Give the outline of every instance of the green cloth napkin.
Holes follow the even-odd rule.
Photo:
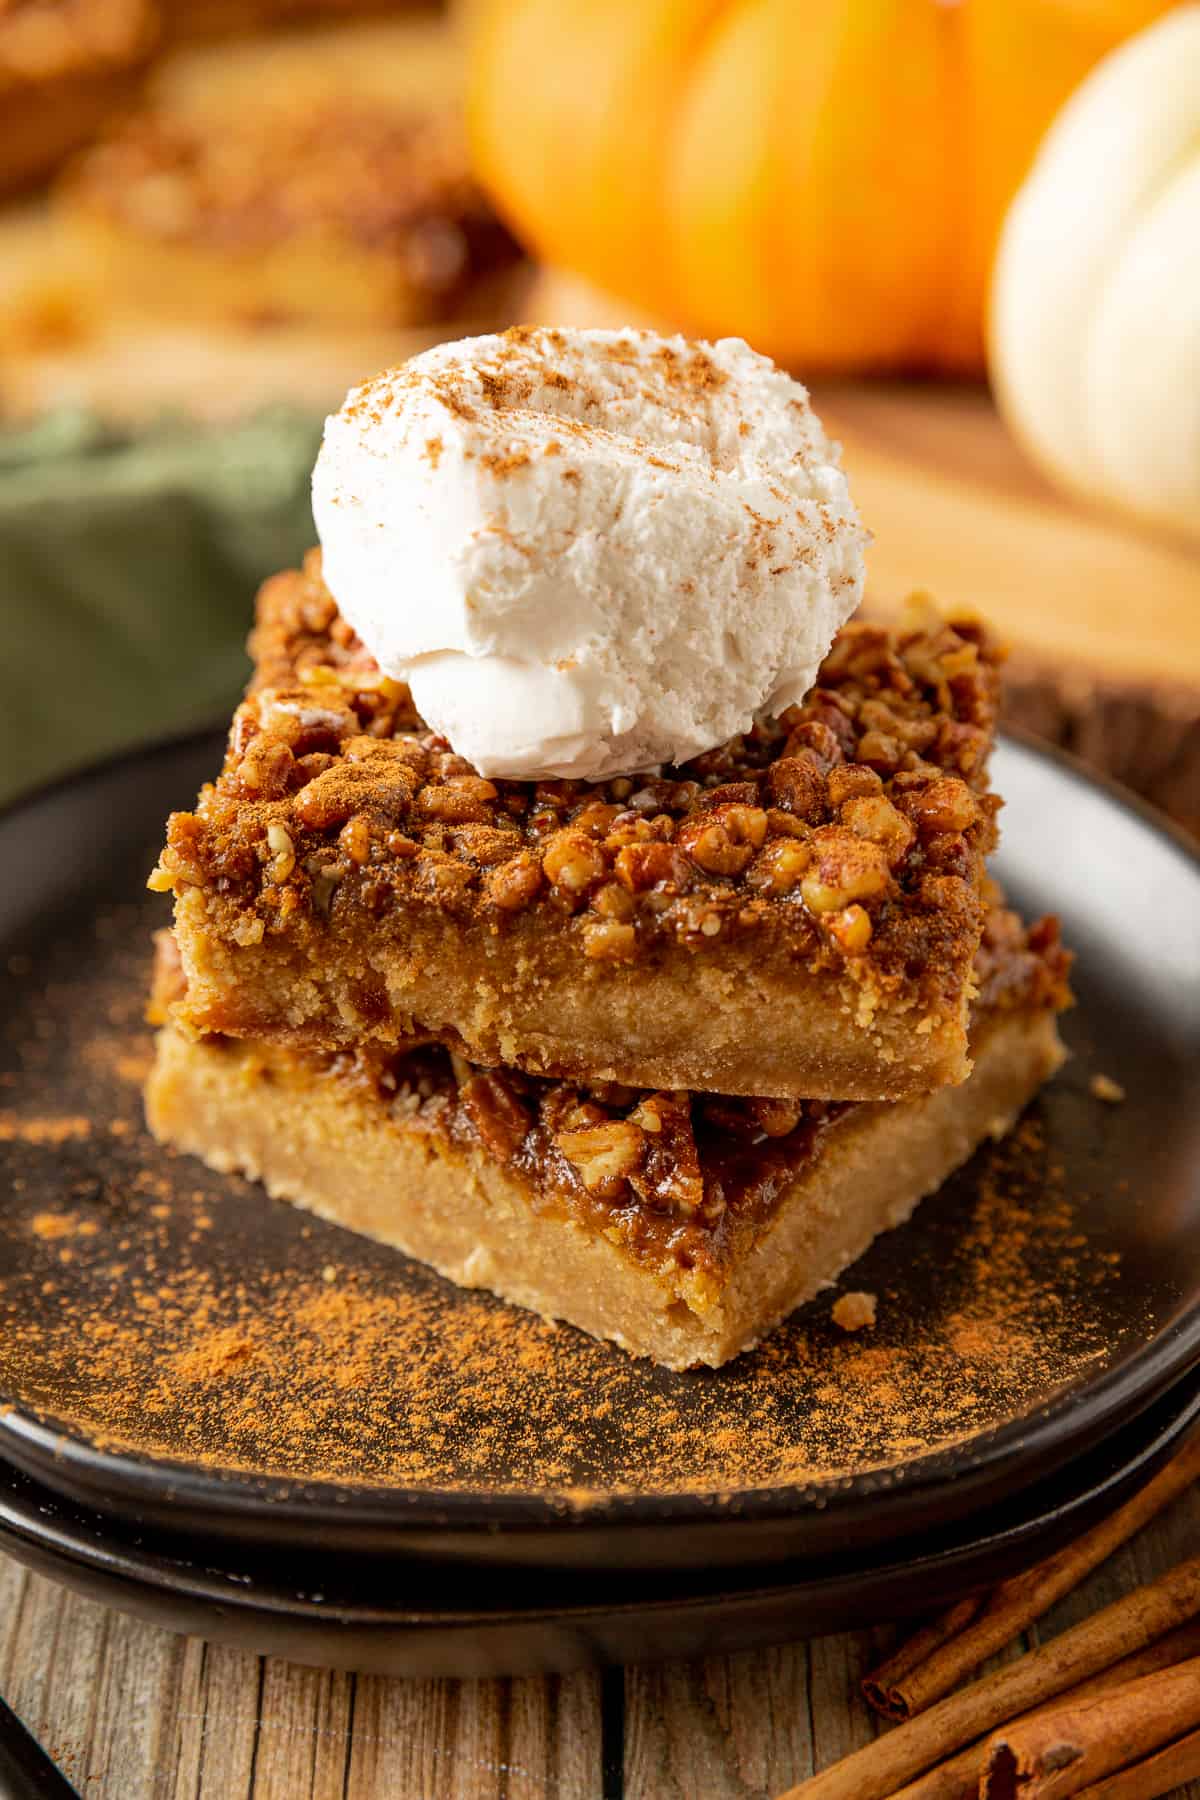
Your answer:
[[[256,586],[273,570],[294,565],[314,539],[308,484],[320,437],[320,422],[307,415],[276,410],[221,430],[170,417],[135,434],[120,433],[79,412],[60,412],[24,429],[0,433],[0,803],[59,773],[136,742],[225,718],[239,695],[248,667],[244,649]]]

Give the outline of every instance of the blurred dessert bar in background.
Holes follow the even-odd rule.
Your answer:
[[[58,200],[69,244],[107,309],[165,323],[406,327],[434,323],[485,307],[488,288],[515,265],[519,252],[469,174],[460,122],[452,109],[425,110],[359,94],[327,95],[313,104],[281,94],[220,118],[187,118],[162,109],[137,113],[83,154],[61,184]]]
[[[433,0],[158,0],[166,32],[171,42],[225,37],[311,21],[351,19],[365,16],[436,10]]]
[[[153,0],[0,0],[0,196],[10,194],[50,174],[70,152],[88,141],[107,118],[134,97],[151,55],[160,42],[160,18]]]
[[[88,128],[90,143],[56,175],[47,197],[0,216],[0,414],[29,417],[61,403],[85,404],[110,418],[141,420],[176,406],[199,418],[239,418],[274,400],[320,414],[366,369],[399,361],[430,342],[507,322],[518,314],[526,285],[526,262],[471,173],[459,98],[460,56],[445,20],[426,11],[371,20],[351,17],[359,7],[200,8],[196,35],[256,21],[290,28],[174,50],[149,69],[138,100]]]

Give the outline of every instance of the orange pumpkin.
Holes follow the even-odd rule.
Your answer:
[[[932,367],[964,372],[982,367],[982,315],[988,273],[1003,214],[1056,110],[1101,54],[1165,9],[1164,0],[475,0],[467,15],[471,31],[470,118],[478,167],[500,206],[537,253],[643,308],[709,336],[733,332],[803,370]]]

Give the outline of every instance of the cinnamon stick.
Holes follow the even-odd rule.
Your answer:
[[[901,1643],[884,1663],[862,1680],[861,1687],[864,1696],[874,1710],[889,1719],[897,1720],[906,1716],[900,1683],[950,1640],[957,1637],[979,1614],[987,1600],[985,1592],[958,1602]]]
[[[1122,1659],[1108,1669],[1067,1690],[1063,1695],[1021,1716],[1022,1724],[1067,1701],[1076,1702],[1200,1655],[1200,1616],[1133,1654]],[[889,1800],[977,1800],[985,1745],[978,1741],[892,1795]]]
[[[788,1792],[781,1800],[888,1800],[908,1781],[996,1727],[1113,1665],[1200,1614],[1200,1556],[1179,1565],[1161,1579],[1129,1595],[1006,1668],[979,1680]]]
[[[1188,1735],[1147,1759],[1082,1791],[1076,1800],[1159,1800],[1177,1787],[1200,1777],[1200,1730]]]
[[[864,1680],[861,1688],[868,1702],[887,1717],[899,1720],[914,1717],[957,1686],[969,1674],[1080,1583],[1082,1579],[1200,1477],[1200,1440],[1198,1436],[1132,1499],[1069,1546],[1033,1568],[998,1585],[969,1618],[957,1606],[925,1628]]]
[[[1200,1726],[1200,1657],[1081,1700],[1069,1699],[1031,1719],[1007,1724],[989,1740],[980,1788],[980,1800],[1068,1800],[1107,1775],[1163,1747],[1182,1734]]]

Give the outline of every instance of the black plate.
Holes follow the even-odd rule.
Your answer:
[[[294,1554],[159,1533],[143,1536],[108,1516],[81,1508],[0,1463],[0,1547],[35,1569],[95,1599],[169,1628],[300,1662],[400,1676],[473,1678],[567,1670],[587,1665],[718,1655],[870,1624],[943,1606],[971,1590],[1005,1578],[1076,1537],[1134,1493],[1200,1424],[1200,1387],[1192,1375],[1104,1446],[1002,1509],[947,1533],[910,1542],[901,1553],[838,1557],[747,1572],[736,1586],[720,1574],[538,1574],[312,1552],[299,1563]]]
[[[819,1299],[755,1353],[716,1373],[671,1374],[448,1286],[414,1264],[155,1148],[141,1132],[136,1075],[147,1044],[139,1019],[148,930],[167,910],[140,890],[167,812],[217,766],[219,740],[206,737],[126,758],[49,791],[0,820],[0,1017],[0,1166],[12,1187],[0,1227],[0,1452],[51,1488],[128,1514],[244,1541],[578,1567],[704,1567],[855,1552],[957,1521],[1050,1476],[1145,1408],[1200,1357],[1200,863],[1144,810],[1063,760],[1010,741],[997,753],[996,784],[1008,801],[999,873],[1023,911],[1058,910],[1079,957],[1079,1006],[1065,1024],[1075,1056],[1012,1143],[982,1153],[901,1231],[881,1238],[846,1283],[881,1294],[880,1323],[870,1338],[844,1339]],[[208,1366],[195,1327],[197,1295],[230,1330],[228,1367]],[[336,1355],[312,1325],[327,1302],[351,1309]],[[1124,1085],[1125,1103],[1106,1107],[1088,1089],[1100,1071]],[[369,1344],[365,1380],[351,1353]]]

